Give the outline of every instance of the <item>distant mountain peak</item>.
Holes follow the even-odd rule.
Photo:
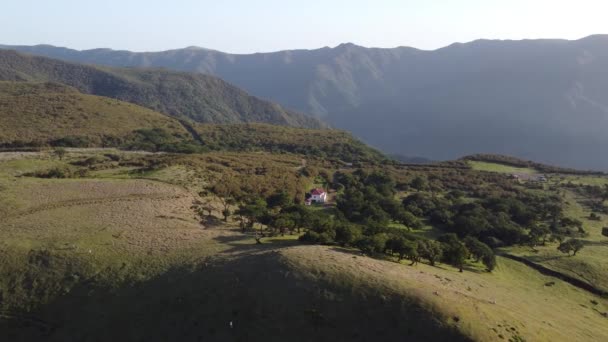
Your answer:
[[[194,46],[188,46],[183,49],[186,50],[198,50],[209,51],[211,50],[203,47],[197,46],[192,45]]]
[[[342,43],[337,46],[336,45],[336,49],[340,49],[355,48],[362,48],[362,46],[357,45],[351,42],[345,42],[347,43]]]

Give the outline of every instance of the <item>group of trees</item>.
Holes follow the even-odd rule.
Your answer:
[[[516,244],[527,244],[533,247],[539,245],[545,245],[547,241],[558,241],[563,242],[568,237],[572,238],[586,235],[582,222],[564,215],[561,200],[558,196],[538,196],[523,192],[498,192],[487,194],[484,198],[471,200],[464,198],[464,193],[457,191],[452,191],[441,197],[433,196],[427,193],[415,193],[402,200],[406,210],[414,214],[420,219],[427,219],[433,225],[446,231],[456,233],[460,238],[473,237],[492,247],[510,246]]]
[[[544,245],[549,241],[560,241],[559,251],[575,255],[584,246],[576,237],[586,234],[579,220],[569,218],[564,215],[560,197],[508,188],[490,188],[491,191],[476,189],[474,193],[463,191],[458,188],[449,190],[435,177],[416,175],[404,183],[402,179],[398,182],[388,172],[357,169],[353,172],[343,171],[322,175],[324,180],[335,189],[340,189],[335,208],[331,210],[312,210],[298,203],[295,194],[280,190],[264,195],[251,196],[251,192],[242,192],[222,182],[208,189],[208,194],[215,195],[218,208],[226,221],[232,214],[239,221],[243,230],[257,230],[260,235],[269,235],[303,232],[299,239],[304,243],[323,244],[334,244],[357,248],[368,255],[383,254],[401,260],[406,259],[415,264],[423,260],[432,265],[440,261],[453,265],[462,271],[469,260],[482,263],[490,272],[497,265],[493,248],[517,244]],[[414,232],[427,224],[445,232],[435,240],[424,238]],[[407,189],[410,194],[398,201],[397,189]]]
[[[309,130],[290,127],[255,123],[247,124],[201,125],[196,127],[206,146],[213,150],[246,151],[264,151],[278,153],[292,153],[305,156],[332,159],[337,159],[349,162],[367,161],[376,162],[386,159],[382,154],[354,138],[349,133],[332,130]]]
[[[335,173],[333,185],[344,189],[343,194],[337,199],[336,214],[319,224],[313,226],[300,239],[310,243],[335,243],[345,246],[357,247],[366,254],[374,254],[383,253],[390,256],[396,256],[399,260],[408,259],[414,264],[425,258],[432,266],[439,260],[453,265],[462,270],[467,260],[471,258],[475,261],[482,262],[490,272],[495,266],[495,257],[491,248],[474,237],[468,237],[463,240],[456,234],[446,234],[436,241],[422,238],[410,232],[423,226],[423,219],[437,209],[436,202],[439,198],[429,198],[420,191],[401,201],[395,199],[397,185],[395,180],[386,173],[377,171],[369,173],[362,170],[358,170],[352,173]],[[410,188],[422,191],[429,187],[427,180],[416,176],[409,185]],[[447,197],[461,198],[462,194],[456,192]],[[394,223],[402,224],[406,229],[395,227]],[[441,215],[438,211],[435,216],[437,221]]]

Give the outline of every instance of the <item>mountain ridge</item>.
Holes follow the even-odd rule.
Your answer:
[[[73,52],[86,52],[98,50],[102,50],[114,52],[127,52],[137,54],[150,54],[168,52],[183,50],[202,50],[230,55],[237,55],[272,54],[276,53],[298,51],[311,51],[327,49],[336,49],[343,46],[349,46],[367,49],[389,50],[396,49],[408,49],[426,52],[432,52],[450,47],[453,45],[463,45],[472,44],[478,42],[528,42],[557,41],[570,42],[596,40],[599,39],[608,40],[608,33],[604,34],[592,34],[575,39],[555,38],[530,38],[518,39],[480,38],[469,41],[459,42],[455,42],[435,48],[429,49],[425,49],[407,45],[401,45],[390,47],[367,46],[358,44],[353,42],[346,42],[340,43],[334,46],[325,46],[314,48],[278,49],[278,50],[237,53],[229,52],[203,46],[193,45],[186,46],[182,48],[173,48],[157,50],[136,51],[124,49],[116,49],[109,47],[82,49],[72,48],[65,46],[43,43],[30,45],[10,44],[0,44],[0,49],[18,50],[28,48],[47,48],[60,49]]]
[[[181,119],[188,119],[199,122],[219,123],[260,122],[299,127],[320,128],[327,127],[323,123],[304,115],[285,109],[281,106],[250,95],[244,91],[218,78],[212,76],[185,72],[175,72],[159,68],[115,68],[71,63],[45,57],[25,55],[11,50],[0,50],[0,80],[9,81],[22,81],[55,82],[68,85],[88,94],[103,96],[137,104]]]
[[[608,35],[595,35],[575,40],[551,39],[529,40],[481,40],[454,44],[432,51],[403,47],[389,49],[360,47],[353,44],[343,44],[333,48],[238,55],[212,51],[175,50],[155,53],[108,52],[102,53],[75,52],[67,57],[98,64],[158,66],[215,75],[254,94],[327,121],[334,127],[351,131],[366,142],[390,154],[415,155],[434,160],[448,160],[479,153],[505,154],[566,167],[608,170],[608,160],[594,157],[608,148],[608,140],[603,132],[608,130],[608,43]]]

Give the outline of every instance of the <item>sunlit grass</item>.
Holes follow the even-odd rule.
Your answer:
[[[530,168],[526,168],[510,166],[501,164],[485,162],[475,161],[468,161],[469,165],[475,170],[480,171],[492,172],[503,173],[511,173],[530,174],[534,174],[539,172],[534,169]]]

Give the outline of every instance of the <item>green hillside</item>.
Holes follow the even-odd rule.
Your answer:
[[[263,124],[242,124],[216,125],[202,124],[195,127],[203,139],[206,145],[215,150],[242,151],[262,151],[287,152],[324,158],[338,156],[344,161],[379,161],[386,158],[381,153],[358,140],[347,132],[335,130],[322,130],[300,129]]]
[[[6,146],[15,145],[42,145],[52,143],[59,143],[59,140],[73,137],[81,140],[83,146],[119,145],[133,138],[134,132],[139,130],[162,129],[178,139],[191,139],[190,135],[179,122],[166,116],[145,108],[132,104],[108,98],[82,94],[72,88],[58,84],[46,83],[0,82],[0,143]]]
[[[11,81],[55,82],[71,86],[84,93],[108,97],[132,103],[182,119],[188,119],[199,122],[216,123],[261,122],[289,126],[315,128],[326,127],[320,121],[285,109],[280,106],[249,95],[245,92],[215,77],[199,74],[180,72],[174,72],[162,69],[124,69],[74,64],[42,57],[33,57],[6,50],[0,50],[0,80]]]
[[[137,105],[105,97],[81,94],[74,88],[54,83],[14,82],[0,81],[0,146],[8,148],[58,146],[75,147],[115,147],[153,151],[183,152],[222,151],[262,151],[300,154],[312,157],[340,159],[344,161],[379,160],[385,159],[383,155],[344,132],[326,129],[322,130],[307,129],[265,124],[201,124],[178,120]]]

